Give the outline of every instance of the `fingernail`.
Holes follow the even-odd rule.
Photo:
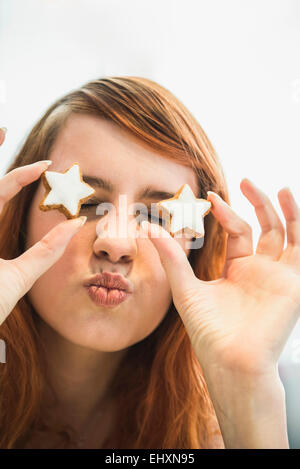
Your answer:
[[[78,225],[81,226],[86,222],[87,218],[86,216],[81,216],[77,219],[78,221]]]
[[[294,198],[293,194],[290,188],[291,187],[286,186],[282,188],[279,192],[284,191],[288,192],[289,196],[293,196],[291,197]]]
[[[242,179],[240,183],[240,187],[243,183],[245,183],[251,186],[257,190],[257,191],[261,191],[259,187],[251,180],[250,179],[245,177],[245,178]]]
[[[241,183],[243,181],[245,181],[253,185],[252,179],[251,181],[248,177],[245,177],[241,179]]]
[[[147,220],[143,220],[141,223],[141,225],[140,225],[143,230],[147,232],[149,223]]]
[[[208,191],[207,193],[208,195],[211,194],[215,196],[215,200],[217,199],[218,202],[217,203],[225,205],[227,205],[225,201],[224,201],[220,195],[212,191]],[[212,208],[214,208],[214,204],[213,199],[212,200],[208,200],[212,203]]]
[[[38,165],[42,165],[47,169],[52,163],[52,161],[50,160],[41,160],[32,164]]]
[[[2,127],[1,129],[4,133],[5,135],[7,131],[7,128],[6,127]]]
[[[212,194],[218,198],[218,199],[223,200],[218,194],[212,191],[207,191],[208,196],[210,194]]]

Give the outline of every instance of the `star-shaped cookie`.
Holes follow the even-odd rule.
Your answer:
[[[51,171],[45,171],[42,175],[42,180],[46,190],[45,196],[39,205],[39,208],[44,211],[56,209],[64,213],[67,218],[76,218],[79,214],[82,204],[90,198],[96,192],[91,186],[84,182],[82,176],[79,165],[78,163],[74,163],[69,169],[62,173]]]
[[[196,198],[193,192],[188,184],[184,184],[172,198],[160,201],[156,204],[161,210],[163,215],[167,218],[169,222],[166,227],[173,237],[178,233],[182,232],[193,237],[200,238],[204,237],[204,217],[210,210],[211,206],[211,202],[207,201],[206,199]]]

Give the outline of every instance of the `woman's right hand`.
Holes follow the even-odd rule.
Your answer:
[[[21,297],[25,295],[30,289],[36,280],[56,262],[62,255],[68,243],[73,236],[86,221],[86,217],[80,217],[75,219],[65,221],[57,225],[38,242],[17,258],[10,260],[5,260],[0,258],[0,325],[4,322],[7,317]],[[40,161],[35,163],[14,169],[0,179],[0,214],[5,204],[25,186],[37,180],[49,165],[46,161]],[[5,138],[5,132],[0,128],[0,146]]]

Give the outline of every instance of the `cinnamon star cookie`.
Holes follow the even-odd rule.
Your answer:
[[[51,171],[45,171],[42,175],[42,181],[46,189],[45,196],[38,206],[41,210],[46,211],[56,209],[63,213],[68,219],[78,217],[82,204],[95,194],[95,190],[89,185],[83,181],[81,171],[78,163],[74,163],[69,169],[62,173]]]
[[[168,220],[166,228],[173,237],[177,234],[182,232],[193,237],[200,238],[204,237],[204,217],[210,210],[211,206],[211,202],[207,201],[206,199],[196,198],[192,190],[188,184],[184,184],[172,198],[163,200],[157,203],[157,206],[161,209],[163,216],[167,218]]]

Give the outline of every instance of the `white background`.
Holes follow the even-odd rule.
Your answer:
[[[240,192],[239,185],[243,177],[250,178],[269,195],[283,220],[276,194],[283,186],[289,186],[300,203],[299,165],[300,143],[299,135],[300,117],[300,1],[294,0],[92,0],[0,0],[0,125],[8,128],[7,139],[1,151],[0,172],[2,176],[31,127],[54,100],[91,79],[112,75],[138,75],[150,78],[169,88],[190,110],[201,124],[216,149],[224,168],[233,208],[253,226],[255,244],[260,230],[252,208]],[[300,404],[298,400],[300,356],[300,331],[295,330],[281,358],[282,376],[286,389],[291,445],[300,447]]]

